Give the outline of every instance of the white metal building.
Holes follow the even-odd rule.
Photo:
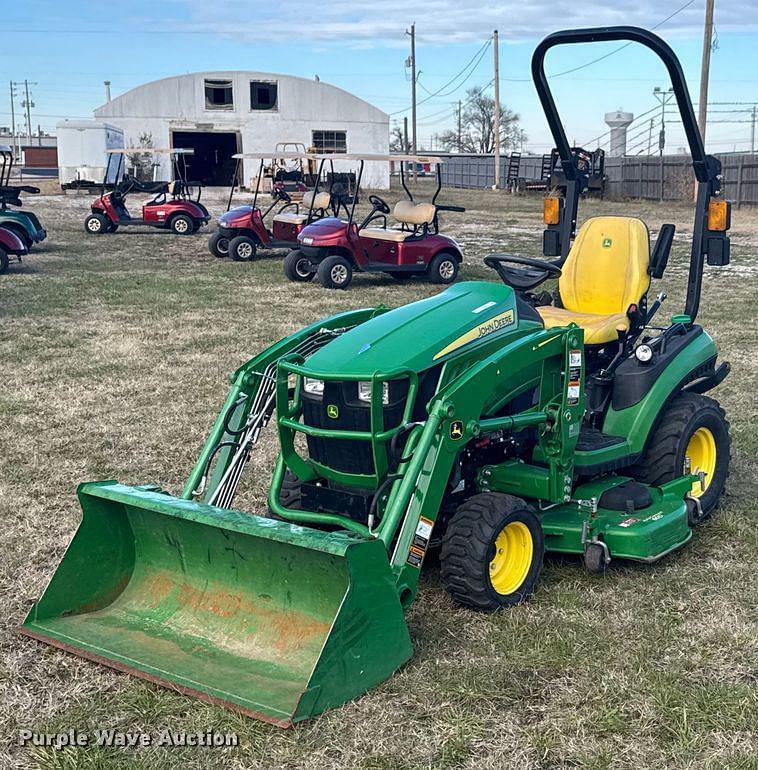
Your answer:
[[[230,157],[237,152],[269,152],[280,142],[300,143],[317,152],[387,153],[389,142],[389,116],[365,101],[341,89],[323,82],[285,75],[245,71],[189,73],[154,81],[137,87],[111,100],[95,110],[95,119],[122,128],[126,145],[138,146],[140,135],[151,134],[153,146],[191,147],[196,151],[190,158],[189,177],[207,184],[229,184],[235,163]],[[364,185],[385,189],[390,185],[388,164],[375,163],[365,166]],[[247,184],[256,172],[253,161],[245,161],[241,181]],[[350,164],[335,162],[335,171],[351,171]],[[159,172],[159,178],[167,179],[171,171],[166,164]]]

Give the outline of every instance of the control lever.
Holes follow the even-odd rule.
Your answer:
[[[657,296],[655,300],[649,309],[647,313],[645,321],[645,325],[648,325],[652,319],[656,314],[667,297],[667,294],[664,292],[660,292]]]

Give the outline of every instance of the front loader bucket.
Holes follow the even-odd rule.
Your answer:
[[[83,513],[82,523],[42,598],[33,606],[21,629],[22,633],[93,660],[219,704],[285,727],[356,697],[392,674],[413,652],[384,544],[349,533],[328,533],[168,496],[147,487],[130,487],[111,482],[83,484],[78,491]]]

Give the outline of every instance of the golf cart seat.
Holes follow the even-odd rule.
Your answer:
[[[280,212],[273,217],[273,221],[291,224],[303,224],[307,222],[308,218],[308,214],[312,206],[313,211],[326,210],[330,204],[330,195],[326,192],[319,192],[309,191],[303,194],[300,211],[297,212],[291,211]]]
[[[401,200],[396,203],[393,212],[394,219],[400,223],[403,229],[375,227],[368,227],[361,230],[360,236],[381,240],[401,242],[416,234],[416,228],[420,226],[431,225],[434,221],[436,214],[436,206],[431,203],[417,203],[407,200]]]
[[[563,265],[558,287],[563,307],[545,306],[536,307],[547,328],[566,326],[572,322],[584,329],[586,344],[601,344],[617,340],[619,333],[629,329],[630,321],[627,312],[631,305],[638,304],[649,288],[650,279],[648,270],[650,259],[649,233],[645,224],[637,218],[607,216],[591,218],[581,228]]]

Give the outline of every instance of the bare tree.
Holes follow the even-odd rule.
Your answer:
[[[460,137],[457,130],[447,130],[439,136],[440,143],[448,151],[455,151],[474,154],[489,154],[495,151],[495,134],[494,125],[495,103],[493,98],[485,94],[481,87],[475,87],[468,90],[461,121],[462,127]],[[520,116],[501,103],[500,108],[500,133],[501,149],[506,152],[516,148],[521,140]]]
[[[390,142],[389,147],[391,152],[407,154],[410,152],[410,142],[406,142],[403,130],[399,124],[394,124],[390,132]]]

